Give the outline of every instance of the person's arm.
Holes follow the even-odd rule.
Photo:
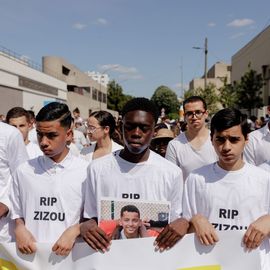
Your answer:
[[[182,239],[187,232],[189,227],[189,223],[186,219],[182,218],[178,218],[166,226],[156,239],[154,244],[158,250],[163,251],[163,250],[172,248],[180,239]]]
[[[270,215],[265,215],[263,216],[262,216],[255,221],[249,225],[248,229],[245,234],[243,240],[244,243],[248,249],[254,249],[258,247],[266,237],[268,237],[270,233]]]
[[[97,251],[105,252],[109,250],[110,243],[111,245],[110,239],[102,229],[98,227],[98,225],[96,219],[92,218],[82,223],[80,227],[80,231],[81,235],[88,245],[92,248]]]
[[[4,217],[5,216],[6,216],[9,211],[9,209],[4,203],[0,202],[0,218]]]
[[[76,224],[72,226],[71,226],[64,231],[63,233],[53,246],[51,250],[57,254],[55,255],[66,256],[69,254],[73,247],[77,237],[80,235],[80,224]]]
[[[168,143],[166,151],[165,158],[178,166],[180,165],[178,163],[176,150],[174,143],[175,143],[174,140],[173,140]]]
[[[190,233],[194,232],[197,236],[202,245],[212,245],[219,241],[216,231],[213,226],[207,219],[207,218],[202,215],[198,214],[195,214],[190,221],[190,225],[189,232]]]
[[[31,232],[26,229],[24,221],[22,218],[19,218],[15,220],[15,232],[16,244],[20,252],[24,254],[31,254],[36,252],[36,250],[35,239],[31,233]]]

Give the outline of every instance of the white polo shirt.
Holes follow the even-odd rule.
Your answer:
[[[257,165],[257,166],[265,162],[270,159],[270,133],[268,123],[263,127],[250,133],[248,136],[249,141],[245,147],[243,156],[244,160],[251,164]]]
[[[34,159],[28,161],[19,166],[14,175],[14,179],[12,187],[11,198],[13,206],[12,219],[20,218],[24,218],[26,227],[33,235],[37,242],[55,242],[67,228],[79,222],[82,212],[84,197],[84,188],[88,163],[85,161],[69,153],[62,162],[56,163],[51,159],[46,156],[40,156]]]
[[[12,174],[20,164],[28,160],[28,157],[25,145],[21,134],[19,130],[10,125],[0,122],[0,201],[10,208],[9,194],[12,176]],[[0,219],[0,242],[7,241],[11,241],[11,235],[9,231],[9,224],[11,220],[7,217]]]
[[[172,162],[178,166],[182,169],[183,173],[184,180],[186,179],[190,172],[205,165],[209,164],[213,162],[217,161],[217,156],[213,146],[212,145],[210,137],[210,132],[208,138],[205,142],[200,149],[194,149],[190,143],[189,143],[185,133],[182,133],[174,139],[169,142],[166,152],[165,158]]]
[[[172,220],[180,217],[182,212],[183,179],[181,170],[176,166],[159,155],[151,151],[147,161],[139,163],[132,163],[125,160],[119,156],[120,150],[92,161],[87,170],[87,179],[85,193],[84,218],[99,217],[100,204],[101,198],[108,197],[118,199],[131,199],[129,194],[136,195],[137,200],[164,202],[170,202],[171,206],[170,216]]]
[[[38,157],[38,156],[43,155],[43,153],[40,149],[39,145],[30,141],[26,146],[27,152],[30,160],[31,159]]]

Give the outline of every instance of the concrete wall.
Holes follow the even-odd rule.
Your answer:
[[[6,111],[15,106],[21,106],[27,109],[32,109],[37,112],[49,101],[53,101],[57,100],[63,102],[67,102],[67,85],[66,83],[32,68],[23,63],[15,59],[10,58],[2,53],[0,53],[0,83],[1,95],[0,102],[1,110]]]
[[[3,86],[0,85],[0,114],[2,114],[6,115],[7,111],[13,107],[18,106],[22,107],[23,105],[23,98],[22,91]],[[0,76],[1,78],[1,74]]]
[[[211,84],[215,85],[217,89],[223,86],[224,84],[224,79],[227,78],[227,83],[230,83],[231,81],[231,66],[227,64],[219,62],[218,62],[212,66],[208,71],[207,76],[207,84],[211,83]],[[200,88],[204,89],[204,78],[194,78],[189,84],[189,88],[192,89]]]
[[[95,111],[98,110],[107,110],[107,102],[101,101],[98,100],[98,91],[107,96],[107,88],[94,80],[75,66],[69,63],[64,59],[60,57],[52,56],[44,56],[42,60],[43,64],[43,70],[45,73],[65,81],[68,86],[85,87],[89,87],[89,92],[82,89],[78,92],[68,91],[67,98],[69,107],[72,110],[77,107],[80,109],[82,118],[87,118],[89,114],[89,110]],[[97,91],[97,98],[94,98],[93,91]],[[66,69],[66,73],[65,75],[62,68]]]
[[[265,106],[261,111],[254,110],[254,114],[263,115],[267,114],[266,105],[270,103],[270,81],[269,83],[270,77],[270,25],[265,30],[260,33],[235,54],[232,57],[232,81],[240,81],[241,77],[248,71],[248,65],[250,64],[251,69],[256,70],[258,74],[262,74],[265,80],[265,85],[262,90],[263,90],[263,98]]]

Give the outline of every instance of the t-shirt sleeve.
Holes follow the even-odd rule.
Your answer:
[[[196,198],[194,182],[195,179],[193,179],[194,177],[191,173],[187,178],[185,182],[183,196],[183,218],[184,218],[189,221],[192,217],[192,216],[196,214],[197,210],[196,212],[195,196]]]
[[[25,144],[24,144],[22,136],[19,132],[17,132],[12,134],[8,142],[7,149],[7,153],[9,165],[9,167],[12,174],[20,164],[28,160],[29,157],[28,156]]]
[[[87,176],[85,186],[85,193],[84,198],[85,196],[84,210],[83,217],[89,219],[94,217],[98,217],[98,213],[97,208],[98,210],[97,201],[97,188],[95,174],[94,170],[91,168],[91,164],[87,169]]]
[[[170,141],[167,147],[165,158],[178,166],[179,166],[178,161],[177,163],[176,151],[175,147],[173,143],[173,141]]]
[[[180,171],[179,172],[176,177],[175,176],[174,183],[172,188],[171,199],[171,221],[181,217],[182,215],[182,206],[183,188],[183,176],[182,172],[180,168],[176,168]]]
[[[0,201],[8,207],[10,207],[10,197],[9,199],[12,178],[11,176],[19,165],[24,162],[28,160],[28,156],[24,142],[21,134],[18,130],[14,130],[10,135],[7,141],[6,148],[6,158],[7,166],[5,174],[6,174],[3,179],[1,177],[0,186]]]
[[[248,163],[255,165],[257,165],[255,159],[255,154],[254,147],[252,141],[252,139],[250,139],[248,143],[245,146],[243,154],[243,159]]]
[[[13,177],[13,181],[12,182],[10,195],[11,205],[11,219],[23,218],[23,213],[21,203],[21,197],[20,192],[18,178],[19,180],[18,174],[18,170],[14,173]]]

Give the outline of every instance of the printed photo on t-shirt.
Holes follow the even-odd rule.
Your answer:
[[[162,229],[170,222],[170,202],[155,202],[132,200],[122,200],[111,198],[102,198],[100,205],[100,214],[99,225],[107,234],[111,236],[113,240],[122,239],[142,238],[146,237],[157,236]]]

